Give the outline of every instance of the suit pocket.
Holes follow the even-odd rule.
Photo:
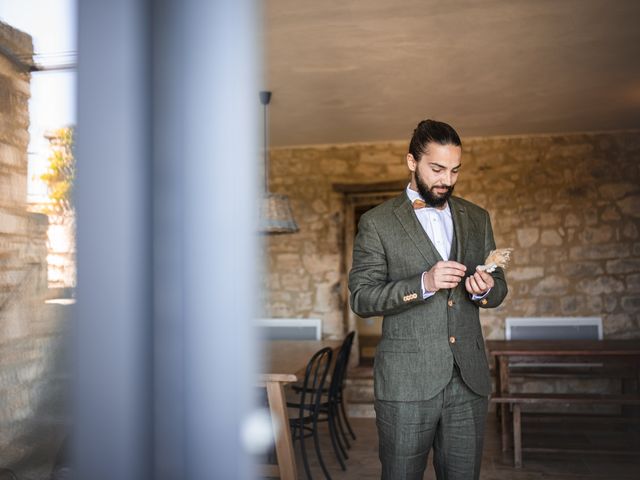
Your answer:
[[[413,339],[384,339],[377,345],[377,351],[406,353],[418,351],[418,342]]]

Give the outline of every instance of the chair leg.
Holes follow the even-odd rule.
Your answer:
[[[305,472],[308,480],[312,480],[312,477],[305,446],[304,439],[304,430],[302,421],[301,420],[297,429],[299,433],[300,446]]]
[[[344,420],[351,436],[353,440],[356,440],[356,437],[353,431],[349,422],[348,417],[345,410],[344,403],[340,397],[340,406]]]
[[[340,449],[341,447],[338,442],[336,427],[335,422],[335,418],[331,412],[332,408],[330,404],[327,410],[328,412],[327,422],[328,424],[330,437],[335,455],[340,465],[342,470],[345,471],[346,469]]]
[[[318,460],[327,480],[331,480],[331,477],[327,469],[321,454],[318,434],[317,421],[317,416],[313,421],[312,426],[313,424],[313,429],[312,433],[314,440],[315,448]]]
[[[340,447],[346,459],[347,457],[348,459],[347,450],[351,448],[343,423],[342,419],[340,415],[338,403],[337,402],[333,404],[335,423],[337,424],[340,434],[338,438]]]

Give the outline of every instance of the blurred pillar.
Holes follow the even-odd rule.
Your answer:
[[[74,341],[76,358],[74,455],[76,478],[107,479],[220,479],[251,478],[253,469],[240,441],[241,426],[250,409],[255,343],[249,320],[254,316],[257,255],[255,230],[257,211],[256,182],[258,115],[258,56],[255,50],[258,17],[253,1],[161,0],[83,0],[79,5],[78,127],[76,204],[78,209],[78,299]]]

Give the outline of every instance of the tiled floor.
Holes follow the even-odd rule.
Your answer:
[[[598,454],[524,453],[524,468],[514,470],[512,452],[502,455],[495,416],[490,414],[486,434],[481,480],[532,480],[536,479],[553,480],[613,480],[640,479],[640,434],[636,425],[635,431],[624,427],[598,424],[583,425],[579,428],[558,423],[525,425],[525,431],[530,432],[523,439],[525,445],[558,443],[575,446],[592,445],[601,440],[606,441],[608,446],[625,445],[627,449],[635,448],[638,452],[637,456],[610,455]],[[374,418],[355,418],[351,421],[358,439],[352,443],[346,472],[341,471],[335,458],[325,430],[323,437],[322,451],[333,480],[353,480],[380,479],[379,464],[377,453],[377,435]],[[317,463],[312,446],[308,444],[313,479],[324,479],[323,474]],[[298,446],[296,445],[299,479],[306,479]],[[434,480],[435,476],[430,458],[425,480]]]

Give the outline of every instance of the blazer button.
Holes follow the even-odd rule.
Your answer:
[[[449,307],[452,307],[454,304],[453,300],[449,299],[451,300],[447,300],[449,301],[447,302]]]
[[[454,336],[450,336],[449,338],[449,342],[452,344],[454,344],[456,342],[456,338]]]
[[[483,305],[486,305],[488,303],[487,299],[482,299],[480,303]]]

